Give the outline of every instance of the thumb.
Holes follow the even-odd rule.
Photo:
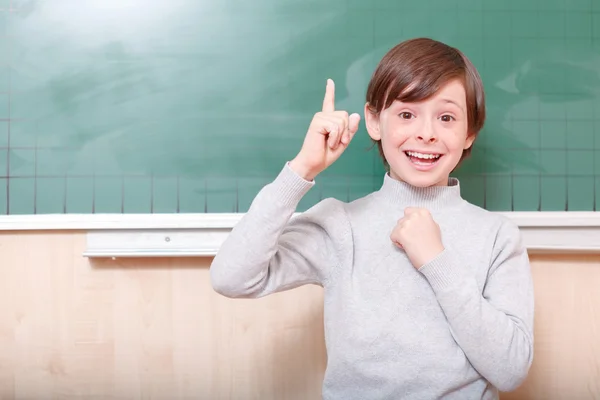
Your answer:
[[[419,210],[419,208],[415,207],[406,207],[404,211],[404,215],[407,216],[412,214]]]
[[[349,116],[348,128],[349,132],[353,135],[358,130],[359,124],[361,118],[359,114],[355,113],[354,113]]]
[[[404,249],[401,243],[396,239],[395,238],[391,238],[392,241],[394,245],[395,245],[399,248],[403,250]]]

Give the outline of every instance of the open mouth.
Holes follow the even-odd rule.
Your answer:
[[[427,168],[436,165],[443,155],[438,153],[421,153],[413,151],[405,151],[405,153],[411,162],[416,166],[423,167]]]

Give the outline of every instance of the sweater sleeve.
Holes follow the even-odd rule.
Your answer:
[[[261,189],[253,201],[248,211],[236,225],[226,239],[211,264],[210,271],[211,282],[215,291],[225,296],[235,298],[255,298],[290,289],[306,284],[317,284],[323,286],[327,284],[332,270],[342,262],[338,255],[349,252],[341,250],[352,242],[349,227],[342,202],[332,199],[325,199],[300,215],[293,216],[299,202],[315,183],[302,179],[286,164],[275,180]]]
[[[420,268],[420,272],[428,279],[446,316],[455,339],[475,369],[500,391],[511,391],[517,388],[526,378],[533,359],[533,335],[534,301],[533,285],[528,256],[522,241],[518,227],[510,221],[504,220],[496,236],[493,257],[486,284],[482,293],[470,268],[453,251],[445,250],[435,259]]]

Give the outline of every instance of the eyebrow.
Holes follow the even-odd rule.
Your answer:
[[[462,106],[458,104],[458,103],[451,99],[446,98],[442,98],[441,101],[445,103],[448,103],[453,104],[463,111],[464,113],[465,111]]]

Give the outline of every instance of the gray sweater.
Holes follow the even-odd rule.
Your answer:
[[[299,177],[286,165],[274,181],[261,190],[246,213],[223,244],[210,269],[212,284],[217,293],[234,298],[256,298],[308,284],[321,285],[324,289],[324,322],[328,361],[323,387],[323,398],[339,400],[402,399],[497,399],[499,391],[513,391],[525,378],[533,359],[533,321],[534,309],[533,286],[527,252],[521,242],[519,228],[507,218],[475,206],[461,198],[459,182],[452,177],[446,187],[415,188],[386,176],[380,190],[348,203],[332,199],[323,200],[305,212],[294,216],[298,203],[314,184]],[[390,234],[406,206],[426,207],[440,226],[445,249],[436,259],[416,270],[403,252],[390,241]]]

